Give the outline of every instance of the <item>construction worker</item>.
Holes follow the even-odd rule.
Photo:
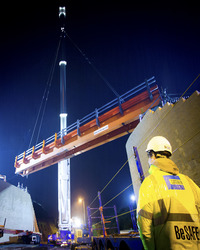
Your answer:
[[[172,148],[168,140],[161,136],[155,136],[149,142],[146,150],[148,157],[148,162],[150,166],[149,173],[151,174],[146,178],[145,178],[140,188],[137,210],[137,221],[144,249],[157,249],[161,250],[168,249],[193,249],[191,250],[200,249],[200,188],[187,176],[179,173],[179,169],[173,161],[169,159],[172,154]]]

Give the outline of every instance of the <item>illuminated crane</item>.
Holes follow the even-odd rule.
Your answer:
[[[60,70],[60,132],[54,135],[16,157],[15,162],[16,173],[25,176],[45,168],[54,164],[58,163],[58,195],[59,231],[65,231],[70,233],[71,229],[70,179],[70,158],[84,152],[118,138],[128,133],[132,132],[139,122],[141,114],[146,112],[150,108],[157,106],[161,102],[158,86],[154,84],[156,81],[154,77],[149,79],[137,86],[100,108],[68,127],[67,122],[66,91],[66,66],[67,64],[65,56],[65,39],[66,35],[65,28],[65,22],[66,14],[65,7],[59,7],[59,16],[61,24],[61,57],[59,62]]]
[[[59,220],[58,224],[59,230],[64,230],[71,231],[71,225],[70,221],[71,215],[70,192],[70,159],[63,159],[58,162],[58,206]],[[61,141],[66,134],[67,128],[67,119],[66,96],[66,67],[67,63],[65,57],[65,39],[66,35],[65,30],[65,24],[66,12],[65,7],[59,7],[59,16],[61,23],[61,56],[59,64],[60,68],[60,121]]]

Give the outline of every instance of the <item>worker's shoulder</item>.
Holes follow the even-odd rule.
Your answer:
[[[190,183],[188,184],[190,184],[194,183],[192,179],[188,176],[184,174],[180,173],[178,175],[181,180],[188,180],[186,181]]]
[[[153,174],[150,174],[150,175],[146,177],[142,183],[141,187],[142,186],[144,187],[148,186],[149,188],[154,186],[155,180],[155,178]]]
[[[184,174],[179,174],[179,176],[183,181],[183,179],[187,180],[187,181],[191,187],[193,189],[197,189],[199,192],[200,189],[198,185],[188,176]]]

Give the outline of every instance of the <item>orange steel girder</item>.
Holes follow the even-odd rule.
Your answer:
[[[139,122],[139,115],[147,110],[151,105],[151,108],[157,106],[160,101],[160,95],[157,86],[153,86],[151,90],[153,98],[154,99],[150,100],[148,91],[145,91],[122,104],[123,114],[121,114],[118,106],[98,117],[100,125],[100,127],[98,127],[95,119],[85,124],[79,128],[79,136],[76,129],[64,136],[64,144],[61,143],[61,139],[57,139],[57,134],[55,134],[55,141],[46,145],[44,140],[42,149],[35,151],[34,146],[31,154],[26,157],[25,152],[23,158],[19,160],[16,159],[15,163],[16,173],[24,176],[35,172],[57,163],[63,159],[72,157],[87,151],[101,145],[125,135],[132,132]]]

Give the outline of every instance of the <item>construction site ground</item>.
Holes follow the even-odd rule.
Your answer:
[[[32,249],[36,250],[37,249],[42,250],[57,249],[70,249],[70,247],[62,247],[56,246],[40,245],[34,245],[18,244],[9,244],[7,245],[2,245],[1,244],[0,249],[9,250],[15,250],[13,249],[20,250],[27,250]]]
[[[35,249],[43,250],[56,249],[54,250],[58,249],[62,249],[69,250],[72,248],[68,247],[53,246],[49,245],[34,245],[18,244],[8,244],[6,245],[0,245],[0,249],[7,250],[15,250],[13,249],[20,250],[27,250],[32,249],[37,250]],[[79,250],[89,250],[93,249],[91,247],[82,245],[83,246],[77,246],[76,249]]]

